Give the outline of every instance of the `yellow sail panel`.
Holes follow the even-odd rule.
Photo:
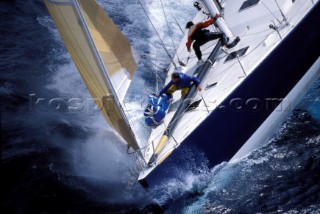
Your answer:
[[[73,60],[82,78],[93,98],[95,98],[97,106],[101,109],[101,111],[108,122],[124,139],[127,143],[135,149],[138,149],[138,145],[119,102],[109,79],[106,73],[106,68],[105,68],[94,44],[91,37],[88,33],[88,28],[85,23],[78,4],[76,1],[69,0],[44,0],[45,3],[50,13]]]
[[[117,72],[125,72],[126,69],[129,73],[131,79],[136,69],[136,64],[132,55],[131,47],[127,39],[112,21],[106,14],[100,6],[93,0],[77,0],[80,4],[83,15],[93,40],[94,41],[100,56],[102,57],[104,64],[111,79],[111,81]],[[116,83],[112,81],[114,85]]]

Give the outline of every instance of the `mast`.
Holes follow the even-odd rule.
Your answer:
[[[215,22],[220,30],[225,33],[228,38],[232,38],[235,37],[228,25],[227,25],[225,21],[221,16],[220,18],[215,21],[217,22]],[[217,13],[221,13],[220,12],[213,0],[202,0],[206,7],[207,7],[208,11],[213,18]]]

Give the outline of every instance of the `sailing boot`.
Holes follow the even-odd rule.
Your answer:
[[[230,44],[226,44],[225,46],[230,49],[231,48],[235,47],[238,43],[239,43],[240,39],[239,37],[235,37],[237,38],[232,42]]]
[[[229,38],[227,37],[225,33],[222,33],[222,39],[221,37],[222,45],[223,46],[229,45],[228,44]]]
[[[205,62],[201,59],[199,60],[198,60],[196,64],[199,65],[205,64],[203,63]]]

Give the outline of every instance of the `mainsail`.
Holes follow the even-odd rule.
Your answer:
[[[46,5],[77,68],[83,80],[92,96],[95,100],[97,105],[110,125],[118,132],[129,145],[135,149],[139,149],[137,142],[125,115],[122,107],[121,102],[127,90],[136,68],[136,64],[132,55],[130,44],[126,38],[102,9],[94,0],[44,0]]]

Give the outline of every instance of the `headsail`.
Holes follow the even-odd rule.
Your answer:
[[[126,38],[102,9],[94,0],[44,0],[47,7],[76,66],[93,98],[97,98],[96,103],[99,108],[108,122],[124,139],[129,145],[135,149],[139,148],[133,133],[127,120],[120,101],[124,96],[126,92],[136,68],[136,64],[132,55],[130,44]]]

